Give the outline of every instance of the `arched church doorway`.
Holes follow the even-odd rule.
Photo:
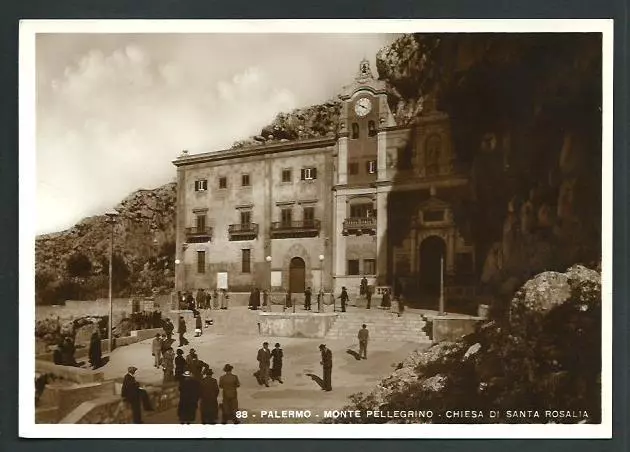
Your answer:
[[[442,258],[442,266],[444,269],[446,262],[446,244],[442,238],[435,236],[430,236],[423,240],[420,246],[419,254],[420,272],[420,292],[424,301],[432,304],[438,300],[440,291],[441,277],[441,271],[440,267]]]
[[[290,260],[289,277],[289,292],[294,294],[297,293],[303,293],[305,289],[305,263],[303,259],[299,257],[295,257]]]

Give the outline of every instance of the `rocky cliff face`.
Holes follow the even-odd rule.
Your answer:
[[[169,290],[172,286],[174,258],[176,183],[170,183],[152,190],[138,190],[123,200],[116,208],[119,214],[114,225],[114,282],[118,295],[132,294],[136,295],[149,294],[154,287],[159,292]],[[93,298],[105,296],[107,292],[111,226],[107,224],[105,214],[85,219],[66,231],[38,236],[36,240],[36,286],[39,302],[58,302],[65,298]],[[72,260],[77,263],[73,266],[67,264]],[[83,255],[88,258],[76,258]]]

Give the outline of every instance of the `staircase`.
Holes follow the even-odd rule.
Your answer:
[[[202,311],[202,318],[204,322],[204,332],[226,335],[253,335],[257,336],[259,334],[258,321],[258,315],[259,311],[249,311],[246,307],[239,306],[233,307],[226,310],[208,310]],[[207,327],[204,321],[213,319],[213,325]]]
[[[427,323],[421,315],[413,313],[404,314],[400,317],[391,311],[376,309],[369,310],[361,309],[354,310],[344,313],[339,313],[336,321],[325,337],[329,339],[342,339],[357,340],[357,333],[364,323],[369,331],[370,341],[390,341],[424,343],[430,343],[431,341],[423,329]]]

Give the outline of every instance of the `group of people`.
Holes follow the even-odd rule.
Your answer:
[[[257,360],[259,364],[259,369],[254,374],[259,385],[269,387],[269,381],[276,381],[283,385],[282,376],[282,369],[284,354],[279,343],[276,343],[274,349],[270,351],[268,342],[264,342],[261,349],[257,352]]]
[[[202,289],[198,289],[195,297],[192,291],[187,291],[183,293],[180,290],[177,295],[178,297],[179,309],[184,310],[211,309],[228,309],[229,299],[229,294],[226,289],[216,289],[211,293]]]

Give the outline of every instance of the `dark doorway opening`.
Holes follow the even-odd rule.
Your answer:
[[[298,293],[303,293],[305,289],[305,263],[303,259],[298,257],[293,257],[290,262],[289,275],[289,292],[293,294]]]
[[[420,275],[419,281],[422,304],[436,310],[439,299],[441,280],[441,270],[445,272],[446,258],[446,244],[442,238],[435,236],[430,236],[422,241],[419,251]]]

